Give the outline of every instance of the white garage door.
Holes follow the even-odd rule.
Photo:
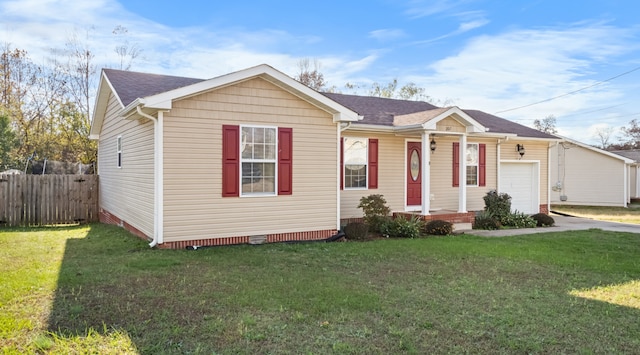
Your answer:
[[[517,211],[531,214],[539,212],[539,173],[538,164],[526,162],[502,162],[500,172],[500,191],[508,194],[512,197],[511,204],[512,211]]]

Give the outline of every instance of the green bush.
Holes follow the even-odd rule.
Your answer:
[[[473,225],[473,229],[496,230],[501,228],[501,222],[489,213],[485,211],[480,211],[482,212],[477,213],[475,217]]]
[[[363,209],[363,219],[369,226],[371,231],[380,232],[380,227],[388,221],[391,210],[386,204],[387,203],[382,194],[374,194],[368,196],[362,197],[358,206],[357,207]]]
[[[433,220],[426,223],[424,227],[424,233],[432,235],[448,235],[452,234],[453,230],[453,224],[450,222],[442,220]]]
[[[511,198],[508,194],[504,193],[498,193],[494,190],[487,193],[483,198],[485,202],[485,208],[484,210],[496,219],[504,224],[503,218],[504,218],[511,214]]]
[[[344,228],[344,233],[348,239],[357,240],[363,240],[367,238],[369,227],[367,224],[359,222],[352,222],[347,224]]]
[[[537,223],[537,227],[553,226],[555,223],[554,219],[550,216],[546,214],[542,213],[538,213],[531,216]]]
[[[537,223],[532,217],[526,214],[516,211],[513,213],[511,213],[502,219],[501,221],[504,226],[518,228],[532,228],[536,227]]]
[[[390,237],[397,238],[418,238],[422,229],[423,225],[423,221],[416,217],[413,217],[409,219],[402,217],[397,218],[388,220],[383,224],[381,226],[380,232]]]

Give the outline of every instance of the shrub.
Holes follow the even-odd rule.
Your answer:
[[[537,222],[530,216],[526,214],[516,211],[508,215],[501,220],[502,224],[505,226],[517,228],[531,228],[536,227]]]
[[[420,236],[420,232],[424,223],[419,218],[415,217],[408,219],[401,217],[396,218],[388,220],[383,224],[381,226],[380,232],[390,237],[399,238],[416,238]]]
[[[542,213],[538,213],[531,216],[537,223],[537,227],[553,226],[555,223],[554,219],[550,216],[546,214]]]
[[[511,198],[508,194],[504,193],[498,193],[494,190],[487,193],[483,198],[485,202],[485,211],[496,219],[504,224],[503,218],[507,217],[511,212]]]
[[[448,235],[452,234],[453,230],[453,225],[451,222],[440,220],[432,220],[425,224],[423,231],[427,234],[434,235]]]
[[[391,210],[386,204],[387,203],[382,194],[374,194],[368,196],[362,197],[358,206],[357,207],[363,209],[364,220],[369,226],[372,231],[379,232],[382,224],[386,223]]]
[[[482,212],[477,213],[474,220],[473,228],[478,229],[493,230],[500,229],[501,225],[500,221],[493,216],[489,213],[485,211],[480,211]]]
[[[344,227],[344,231],[347,238],[355,240],[363,240],[367,238],[369,227],[367,224],[359,222],[351,222]]]

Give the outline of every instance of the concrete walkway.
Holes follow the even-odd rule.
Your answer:
[[[491,237],[509,236],[529,234],[539,233],[558,232],[577,230],[598,229],[613,231],[636,233],[640,234],[640,225],[636,224],[629,224],[596,220],[585,218],[557,215],[553,213],[549,215],[555,220],[555,226],[549,227],[513,229],[489,230],[483,230],[461,229],[455,232],[473,235]]]

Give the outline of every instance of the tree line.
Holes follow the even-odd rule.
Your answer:
[[[51,49],[43,64],[39,64],[31,58],[27,51],[6,43],[2,46],[0,56],[0,172],[11,168],[23,170],[28,160],[47,160],[88,164],[97,161],[97,143],[89,139],[92,106],[97,85],[97,68],[94,54],[89,45],[89,30],[85,37],[75,33],[70,36],[63,47]],[[114,49],[120,61],[113,66],[126,70],[130,69],[133,62],[141,53],[141,49],[135,44],[131,44],[126,39],[127,29],[122,26],[116,26],[112,33],[122,40]]]

